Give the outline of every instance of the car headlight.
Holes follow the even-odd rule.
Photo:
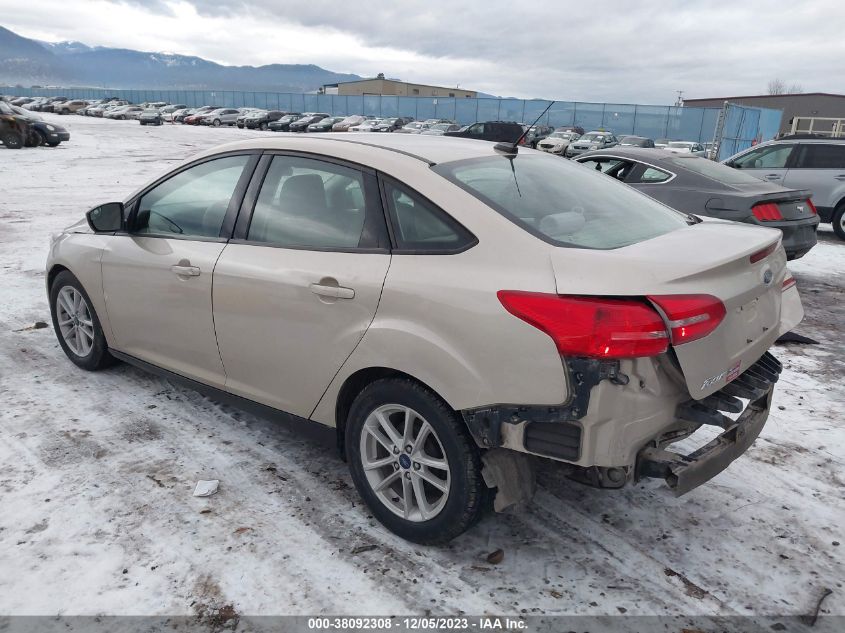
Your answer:
[[[46,126],[47,130],[51,131],[55,131],[55,127],[51,125],[47,124]]]

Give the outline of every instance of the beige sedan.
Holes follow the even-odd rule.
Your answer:
[[[533,489],[531,461],[542,458],[565,462],[575,478],[598,487],[617,488],[643,477],[660,477],[678,495],[722,471],[751,444],[764,426],[780,365],[766,350],[804,316],[777,230],[691,217],[674,211],[612,179],[541,152],[461,139],[362,133],[248,140],[220,147],[195,157],[120,202],[100,205],[54,239],[47,264],[47,284],[54,327],[63,350],[76,365],[89,370],[102,369],[118,359],[182,381],[217,399],[268,413],[283,412],[334,428],[357,488],[376,518],[397,534],[419,543],[445,542],[472,526],[491,497],[497,510],[527,499]],[[667,448],[704,425],[722,427],[718,439],[689,457]]]

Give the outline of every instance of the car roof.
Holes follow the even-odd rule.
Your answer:
[[[243,150],[307,150],[332,156],[333,144],[355,144],[383,152],[393,152],[410,156],[431,164],[496,155],[493,143],[485,141],[459,138],[395,134],[396,135],[362,132],[355,135],[344,133],[332,133],[322,134],[317,138],[309,138],[309,135],[294,135],[279,137],[263,137],[234,142],[207,150],[198,157],[210,156],[219,153]]]

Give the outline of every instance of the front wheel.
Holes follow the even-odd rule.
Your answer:
[[[219,119],[215,119],[213,122],[213,126],[215,127],[219,127],[221,125],[221,121]]]
[[[268,128],[268,124],[263,122],[263,123],[260,124],[260,128],[262,131],[266,131]]]
[[[835,209],[832,219],[832,224],[834,232],[840,239],[845,240],[845,202],[843,202]]]
[[[50,288],[49,296],[52,320],[55,333],[64,352],[73,363],[82,368],[91,371],[102,369],[114,363],[116,359],[108,352],[108,346],[100,322],[89,297],[76,277],[67,270],[58,274]]]
[[[345,433],[345,448],[353,481],[358,491],[376,518],[394,533],[410,541],[423,544],[436,544],[448,542],[472,526],[482,515],[486,488],[482,478],[479,451],[469,436],[461,417],[430,390],[409,379],[381,379],[369,385],[357,396],[350,410]]]

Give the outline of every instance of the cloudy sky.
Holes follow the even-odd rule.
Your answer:
[[[224,64],[313,63],[331,70],[370,76],[379,72],[411,81],[464,87],[503,96],[558,98],[564,100],[671,103],[682,89],[686,98],[763,93],[773,77],[808,91],[843,92],[845,44],[841,26],[841,0],[604,0],[526,0],[403,0],[399,2],[368,2],[247,0],[0,0],[0,24],[22,35],[50,41],[77,40],[87,44],[196,55]]]

